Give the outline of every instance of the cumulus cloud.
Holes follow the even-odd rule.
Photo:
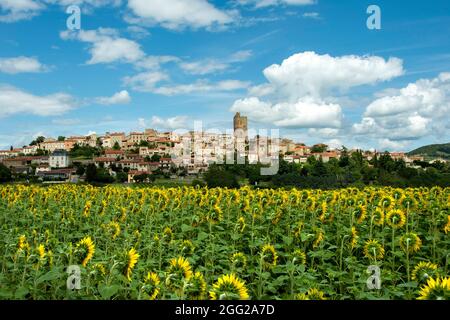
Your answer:
[[[353,125],[352,130],[352,134],[375,137],[379,138],[380,146],[393,148],[393,147],[406,145],[409,140],[413,140],[428,136],[433,134],[439,136],[445,135],[449,126],[448,115],[450,112],[450,73],[443,73],[433,79],[422,79],[410,84],[399,90],[387,90],[384,92],[394,94],[380,97],[368,105],[361,121]]]
[[[75,108],[76,104],[74,99],[70,95],[62,93],[57,93],[45,96],[37,96],[17,88],[10,86],[0,86],[0,117],[4,117],[16,114],[30,114],[42,116],[49,116],[60,115]]]
[[[223,92],[239,90],[247,89],[249,87],[249,83],[244,81],[236,80],[226,80],[215,82],[211,82],[207,80],[199,80],[195,82],[188,84],[181,84],[161,86],[154,89],[152,92],[168,96],[179,95],[191,94],[196,93],[219,92]]]
[[[235,101],[230,111],[246,113],[250,119],[265,123],[272,123],[279,127],[292,128],[308,128],[312,127],[323,128],[338,128],[341,124],[341,107],[336,104],[330,104],[316,100],[310,97],[306,97],[299,99],[296,103],[285,102],[273,104],[261,101],[256,97],[249,97],[251,98],[242,99]]]
[[[128,76],[123,79],[123,84],[131,88],[136,91],[147,92],[151,92],[155,90],[156,86],[159,82],[169,80],[169,76],[165,73],[160,71],[150,71],[146,72],[139,73],[133,76]]]
[[[210,28],[216,26],[223,26],[233,22],[235,13],[228,11],[220,10],[206,0],[191,0],[187,1],[181,0],[128,0],[128,7],[135,17],[128,19],[135,22],[140,21],[147,24],[158,24],[169,29],[178,29],[188,27],[195,28]]]
[[[39,62],[36,58],[21,56],[17,57],[7,58],[0,58],[0,72],[11,74],[26,73],[36,73],[48,71],[48,67]]]
[[[103,105],[129,104],[131,102],[131,98],[128,92],[129,91],[124,90],[114,94],[113,96],[109,97],[100,97],[96,99],[96,102]]]
[[[291,128],[323,128],[332,132],[341,127],[343,118],[342,109],[336,98],[328,96],[334,89],[343,90],[356,86],[367,85],[389,80],[403,73],[402,61],[393,57],[386,61],[382,57],[371,56],[349,56],[333,57],[329,55],[320,55],[314,52],[305,52],[295,54],[286,59],[280,64],[274,64],[264,69],[263,73],[268,82],[250,88],[248,92],[250,97],[236,101],[230,109],[234,112],[239,111],[247,114],[253,120],[276,125],[280,127]],[[265,96],[265,101],[260,99]]]
[[[187,124],[188,117],[186,116],[177,116],[165,119],[155,116],[153,116],[151,121],[151,125],[154,127],[173,130],[177,129],[186,128]]]
[[[23,20],[27,20],[39,14],[42,9],[43,11],[44,6],[41,2],[33,0],[0,0],[0,22],[4,22],[9,23],[18,21]]]
[[[378,82],[390,80],[403,74],[404,73],[402,60],[395,58],[390,58],[387,60],[377,56],[360,56],[350,55],[337,57],[333,57],[327,54],[321,55],[314,52],[305,52],[295,54],[284,60],[280,65],[276,64],[272,65],[265,69],[263,73],[271,85],[280,90],[283,94],[296,98],[303,96],[307,94],[315,96],[319,96],[333,89],[338,89],[343,90],[362,85],[374,84]]]
[[[88,12],[95,8],[105,6],[118,6],[123,2],[120,0],[0,0],[0,22],[10,23],[24,20],[28,20],[38,15],[49,5],[57,5],[65,7],[72,5],[81,5],[84,12]]]
[[[100,28],[96,30],[64,31],[60,33],[61,38],[65,40],[76,40],[89,43],[91,44],[89,51],[91,55],[91,59],[86,64],[93,64],[119,62],[124,62],[133,63],[145,57],[140,45],[136,42],[119,36],[116,30],[108,28]]]

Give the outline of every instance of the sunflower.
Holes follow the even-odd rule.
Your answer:
[[[160,279],[158,275],[156,273],[152,272],[148,272],[148,273],[144,280],[144,284],[143,288],[148,295],[150,300],[155,300],[159,294],[160,292]]]
[[[29,244],[25,235],[21,235],[19,238],[18,245],[18,251],[22,251],[29,250],[30,245]]]
[[[364,256],[369,259],[374,260],[379,260],[383,259],[385,251],[382,245],[376,240],[372,239],[365,242],[364,251]]]
[[[294,235],[296,238],[300,238],[301,237],[301,233],[303,229],[304,223],[301,221],[299,221],[294,228]]]
[[[363,205],[358,205],[353,211],[354,217],[355,217],[358,224],[361,224],[365,219],[367,214],[367,210],[365,206]]]
[[[359,237],[357,232],[356,227],[352,227],[351,230],[350,242],[349,244],[351,249],[354,249],[356,246],[358,242]]]
[[[420,261],[414,268],[412,272],[412,280],[415,280],[421,282],[427,280],[430,276],[435,276],[438,268],[438,265],[430,262],[426,262]]]
[[[87,201],[84,207],[83,212],[83,216],[87,217],[89,216],[92,205],[91,201]]]
[[[384,212],[382,208],[377,207],[373,213],[372,218],[373,223],[378,226],[382,226],[384,224],[385,216]]]
[[[298,265],[306,265],[306,254],[303,250],[299,249],[298,249],[294,251],[292,255],[292,263]]]
[[[134,268],[138,261],[139,255],[134,248],[132,248],[128,251],[127,256],[127,262],[125,270],[125,275],[129,281],[131,281],[131,277],[133,268]]]
[[[163,236],[162,236],[164,240],[168,243],[172,241],[174,236],[173,237],[173,232],[171,228],[169,227],[165,227],[165,229],[163,231]]]
[[[213,286],[212,291],[210,291],[210,296],[211,300],[245,300],[249,299],[248,291],[245,285],[244,281],[240,280],[235,274],[227,274],[221,276]]]
[[[115,222],[116,221],[112,221],[105,225],[104,226],[111,235],[112,239],[113,240],[114,240],[120,235],[121,229],[119,223]]]
[[[316,236],[314,241],[313,244],[313,248],[314,248],[318,247],[323,240],[324,240],[324,234],[322,230],[320,229],[319,228],[316,232]]]
[[[179,257],[177,258],[172,258],[169,263],[168,275],[166,279],[166,285],[173,288],[178,289],[182,288],[184,280],[188,280],[192,275],[192,271],[190,263],[183,257]]]
[[[43,244],[41,244],[37,247],[37,251],[40,259],[44,259],[46,255],[45,250],[45,248]]]
[[[319,217],[319,219],[322,223],[331,222],[333,221],[334,217],[334,216],[331,210],[329,210],[328,205],[326,201],[323,201],[321,207],[322,207],[321,214]]]
[[[389,211],[386,216],[386,221],[388,225],[395,229],[396,229],[400,228],[404,226],[406,222],[406,218],[405,214],[402,210],[396,209]]]
[[[311,288],[305,293],[297,294],[295,297],[296,300],[327,300],[327,298],[325,296],[324,292],[315,288]]]
[[[276,266],[278,257],[277,253],[273,245],[267,244],[265,245],[264,245],[261,251],[264,267],[267,269],[269,269],[275,266]]]
[[[193,254],[195,250],[195,248],[193,244],[190,240],[185,240],[181,243],[180,248],[181,246],[181,252],[184,254]]]
[[[392,197],[388,195],[383,195],[380,200],[379,205],[381,205],[384,210],[387,211],[391,210],[395,204],[395,199]]]
[[[419,293],[421,295],[416,299],[421,300],[446,300],[450,299],[450,277],[444,278],[436,278],[438,279],[431,278],[427,279],[427,283],[421,289]]]
[[[417,207],[417,202],[415,198],[408,195],[404,195],[400,198],[399,203],[404,209],[409,209],[411,210]]]
[[[99,272],[102,276],[106,275],[106,269],[104,265],[105,264],[99,263],[95,263],[97,264],[93,264],[95,265],[93,266],[95,270]]]
[[[77,243],[77,249],[80,250],[83,258],[82,261],[82,265],[85,267],[87,264],[92,258],[94,254],[95,250],[95,245],[92,240],[90,236],[84,238]]]
[[[407,250],[409,253],[413,253],[419,251],[422,244],[422,243],[421,239],[417,236],[417,234],[410,232],[408,232],[403,235],[400,239],[400,245],[402,249],[406,252]]]
[[[237,223],[237,227],[241,233],[245,230],[246,226],[245,218],[242,216],[240,216]]]
[[[230,259],[232,263],[232,265],[236,268],[245,268],[247,264],[247,259],[245,255],[241,252],[237,252],[232,255]]]
[[[185,292],[189,300],[204,300],[206,297],[206,281],[205,281],[202,273],[200,272],[195,272],[192,277],[189,278]]]
[[[444,227],[444,231],[446,235],[450,230],[450,215],[448,215],[447,218],[447,222],[445,226]]]

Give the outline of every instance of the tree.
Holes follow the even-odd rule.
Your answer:
[[[11,170],[1,163],[0,164],[0,183],[10,182],[12,179],[12,177]]]
[[[317,144],[315,145],[311,148],[311,152],[314,153],[322,153],[326,151],[328,147],[327,145],[323,144]]]
[[[86,181],[89,182],[95,182],[97,177],[97,169],[95,165],[96,164],[89,164],[86,169]]]
[[[59,136],[58,139],[58,141],[62,142],[60,141],[65,141],[66,138],[63,136]]]
[[[38,137],[30,143],[30,146],[33,146],[38,145],[43,142],[45,141],[45,137],[44,136],[40,136]]]
[[[115,150],[120,150],[121,149],[120,144],[116,141],[114,144],[112,149]]]
[[[238,188],[239,184],[235,175],[228,171],[222,166],[215,165],[211,165],[208,171],[204,175],[204,179],[208,186],[212,188],[217,187]]]
[[[161,156],[157,154],[154,154],[150,159],[151,162],[159,162],[161,158]]]

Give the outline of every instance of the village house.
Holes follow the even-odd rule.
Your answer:
[[[55,150],[49,157],[49,166],[52,168],[66,168],[70,166],[71,162],[69,155],[66,150]]]

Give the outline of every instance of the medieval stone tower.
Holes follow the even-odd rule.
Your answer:
[[[234,117],[234,133],[236,137],[245,138],[247,139],[248,129],[248,122],[247,117],[241,117],[240,113],[238,112],[237,112]]]

